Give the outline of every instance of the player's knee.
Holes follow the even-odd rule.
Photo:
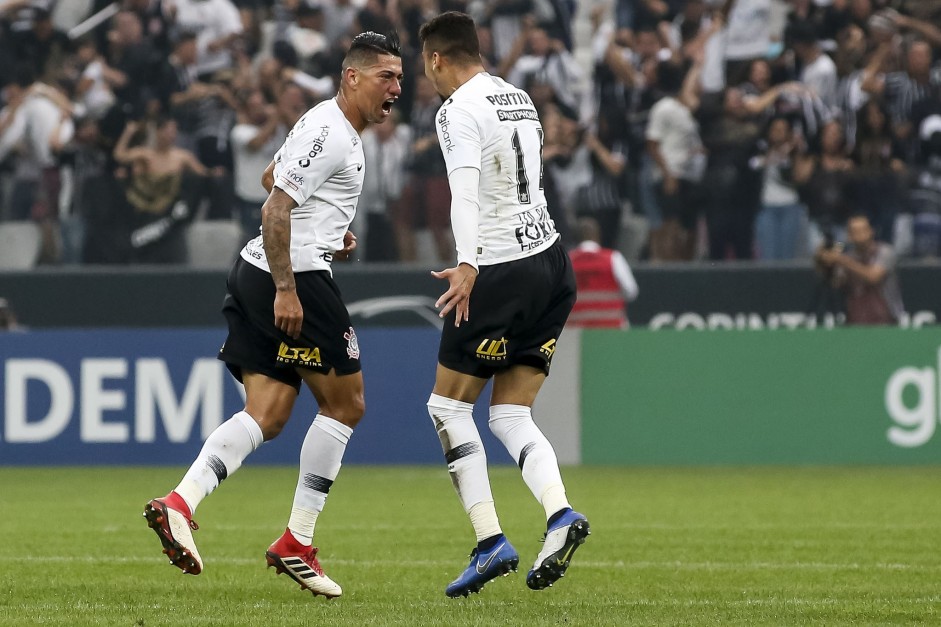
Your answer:
[[[268,441],[273,439],[279,435],[288,421],[290,416],[263,415],[259,416],[253,416],[260,427],[264,440]]]
[[[442,446],[447,447],[447,443],[450,439],[446,432],[450,429],[461,429],[462,425],[473,424],[473,418],[472,413],[473,405],[438,395],[432,394],[427,403],[427,409],[442,442]]]
[[[351,428],[355,428],[365,414],[365,401],[363,395],[358,394],[343,402],[336,404],[331,404],[329,407],[321,406],[321,413],[334,419]]]
[[[432,393],[426,405],[430,416],[437,430],[441,430],[445,425],[448,420],[453,420],[459,416],[452,404],[452,400]]]
[[[365,414],[366,409],[365,400],[363,395],[358,395],[351,400],[348,417],[349,422],[345,423],[350,427],[354,427],[358,424]]]
[[[530,407],[524,405],[503,404],[491,406],[488,424],[490,429],[497,437],[502,439],[503,436],[525,424],[532,421],[532,415]]]

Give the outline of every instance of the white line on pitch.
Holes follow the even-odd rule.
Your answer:
[[[633,570],[744,570],[883,570],[931,572],[941,571],[941,564],[870,563],[774,562],[725,562],[637,561],[633,562],[584,560],[574,564],[579,568]],[[18,555],[14,556],[0,556],[0,562],[20,563],[33,561],[44,564],[55,563],[147,563],[159,561],[159,557],[137,556],[45,555]],[[411,567],[454,566],[458,560],[359,560],[327,557],[324,561],[328,564],[351,565],[365,567],[398,565]],[[207,564],[236,565],[250,565],[263,563],[263,558],[211,557],[206,559]]]

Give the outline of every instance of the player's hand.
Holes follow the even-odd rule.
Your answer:
[[[303,318],[303,310],[299,299],[295,290],[277,290],[274,302],[274,316],[275,326],[289,336],[296,339],[300,334]]]
[[[444,318],[451,310],[456,308],[455,326],[459,327],[462,321],[469,321],[469,297],[477,277],[478,271],[468,264],[462,263],[457,266],[440,271],[432,271],[432,276],[439,279],[446,279],[449,283],[449,289],[441,295],[435,304],[436,308],[443,307],[439,313],[439,317]]]
[[[357,237],[349,230],[345,233],[343,242],[344,248],[334,253],[334,258],[341,260],[345,260],[349,258],[350,253],[357,247]]]

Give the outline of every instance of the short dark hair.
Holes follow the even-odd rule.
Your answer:
[[[30,65],[24,64],[13,68],[12,83],[22,88],[27,88],[37,81],[34,69]]]
[[[344,69],[351,66],[361,66],[373,63],[378,56],[384,54],[401,57],[401,45],[397,32],[393,30],[386,34],[382,34],[372,31],[364,32],[354,37],[348,51],[343,60],[342,66]]]
[[[580,217],[577,222],[577,228],[580,241],[591,241],[600,242],[600,226],[597,220],[591,217]]]
[[[441,14],[423,25],[419,32],[419,40],[433,51],[445,57],[460,62],[471,63],[480,61],[480,47],[475,24],[473,20],[469,15],[455,11],[450,11]]]
[[[656,74],[657,86],[663,94],[674,95],[680,92],[686,76],[686,72],[681,65],[669,60],[658,62]]]
[[[323,15],[323,7],[318,4],[310,4],[306,2],[301,2],[298,6],[295,12],[295,16],[299,18],[302,17],[306,17],[318,15]]]
[[[791,46],[801,44],[805,44],[809,45],[816,44],[818,40],[818,31],[816,26],[812,22],[805,20],[795,22],[788,26],[785,32],[785,39]]]

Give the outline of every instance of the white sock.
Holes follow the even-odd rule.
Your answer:
[[[324,507],[328,492],[338,474],[346,447],[353,432],[352,428],[322,414],[318,414],[312,423],[302,445],[300,456],[300,471],[288,527],[292,534],[301,544],[311,545],[317,518]]]
[[[502,533],[494,506],[487,468],[486,456],[480,436],[472,416],[473,405],[437,395],[432,393],[427,405],[443,448],[452,482],[465,510],[470,517],[478,542],[482,540]]]
[[[561,509],[569,507],[556,456],[553,447],[532,419],[531,408],[526,406],[505,404],[491,406],[489,425],[492,432],[497,436],[520,467],[525,482],[535,497],[544,507],[547,519]]]
[[[264,440],[260,426],[246,411],[240,411],[216,428],[206,440],[199,454],[175,490],[188,505],[192,515],[201,501],[219,486],[221,482],[236,471],[241,465],[244,459],[261,445]]]

